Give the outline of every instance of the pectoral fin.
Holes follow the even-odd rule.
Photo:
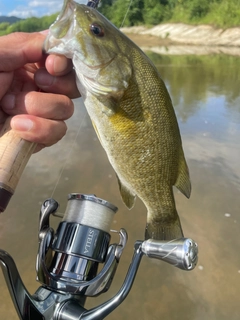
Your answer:
[[[94,122],[92,120],[92,124],[98,138],[102,146],[103,146],[101,140],[100,136],[98,132],[98,130]]]
[[[119,187],[120,192],[122,197],[122,199],[125,205],[130,209],[134,206],[136,197],[136,195],[131,192],[121,181],[118,176],[117,176]]]

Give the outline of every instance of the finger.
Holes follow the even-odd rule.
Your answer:
[[[19,32],[15,33],[0,37],[0,49],[1,47],[0,56],[0,71],[11,71],[21,67],[28,63],[36,62],[42,60],[43,56],[42,48],[45,37],[43,34],[37,33],[22,33]]]
[[[13,73],[11,72],[0,72],[0,101],[1,99],[7,91],[11,85],[13,78]]]
[[[41,145],[41,147],[46,146],[50,146],[61,140],[66,133],[67,127],[64,121],[60,121],[45,119],[33,116],[27,115],[17,115],[12,118],[10,124],[13,130],[22,138],[28,141],[34,142]]]
[[[8,117],[8,116],[4,111],[0,109],[0,132],[1,130],[3,125]]]
[[[34,91],[39,90],[39,89],[35,83],[34,80],[34,75],[23,67],[24,68],[20,68],[14,71],[14,77],[11,85],[8,91],[11,92],[11,91],[15,92],[19,92],[24,91],[22,92]]]
[[[76,85],[75,76],[75,72],[76,71],[72,70],[67,74],[63,76],[54,76],[48,73],[46,69],[42,68],[37,71],[34,78],[36,83],[39,88],[46,92],[59,93],[66,95],[72,99],[76,98],[80,96],[78,89]]]
[[[53,75],[57,76],[61,76],[66,74],[70,72],[73,68],[72,61],[64,56],[59,55],[55,55],[51,54],[46,58],[45,65],[48,72]]]
[[[14,93],[8,94],[4,96],[1,102],[1,107],[7,114],[12,115],[23,114],[27,114],[35,116],[55,120],[65,120],[71,117],[74,110],[74,106],[72,100],[66,96],[63,95],[47,93],[31,91],[26,93],[24,92]]]

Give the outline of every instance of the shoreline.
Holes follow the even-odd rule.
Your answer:
[[[224,30],[222,29],[217,29],[207,25],[195,26],[180,24],[162,24],[149,29],[143,26],[123,28],[120,29],[124,33],[134,42],[145,51],[153,51],[160,54],[176,55],[179,54],[195,54],[199,55],[216,54],[225,54],[229,55],[240,56],[240,28],[232,28]]]

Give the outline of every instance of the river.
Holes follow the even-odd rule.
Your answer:
[[[193,56],[161,56],[155,53],[147,52],[158,68],[169,90],[179,123],[186,157],[190,170],[192,185],[192,194],[189,200],[175,190],[176,202],[185,236],[195,239],[199,246],[199,261],[196,269],[188,273],[162,262],[144,257],[141,264],[131,292],[122,305],[107,318],[111,320],[139,319],[144,320],[200,320],[204,319],[219,320],[239,320],[240,308],[240,219],[239,215],[240,205],[240,76],[239,58],[225,55]],[[129,239],[110,290],[98,298],[89,298],[85,307],[90,308],[104,301],[116,293],[123,281],[132,257],[134,241],[143,237],[147,211],[141,202],[137,201],[136,206],[130,211],[126,209],[121,200],[115,175],[97,138],[81,100],[77,99],[75,103],[75,114],[68,122],[69,129],[66,137],[55,146],[45,149],[31,158],[8,209],[0,217],[0,247],[10,253],[14,258],[24,282],[31,294],[40,286],[35,280],[35,262],[38,245],[38,216],[41,204],[46,198],[51,197],[56,185],[53,196],[60,204],[60,211],[65,212],[67,193],[76,192],[95,194],[115,204],[119,209],[114,219],[112,228],[117,229],[123,227],[128,231]],[[17,319],[16,314],[1,273],[0,278],[0,319]],[[55,229],[59,220],[53,217],[51,223]],[[80,127],[79,134],[74,144],[73,142]]]

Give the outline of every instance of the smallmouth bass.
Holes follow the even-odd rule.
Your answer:
[[[117,28],[95,9],[78,4],[71,0],[65,0],[63,8],[55,23],[51,27],[45,42],[45,52],[50,53],[62,54],[71,59],[75,68],[77,85],[100,141],[117,176],[121,195],[124,203],[130,210],[134,205],[136,195],[142,200],[147,209],[147,223],[144,238],[165,239],[181,238],[183,234],[175,203],[173,192],[174,184],[185,196],[190,197],[191,187],[188,169],[183,152],[181,139],[177,121],[170,97],[163,81],[154,65],[141,49],[122,33]]]

